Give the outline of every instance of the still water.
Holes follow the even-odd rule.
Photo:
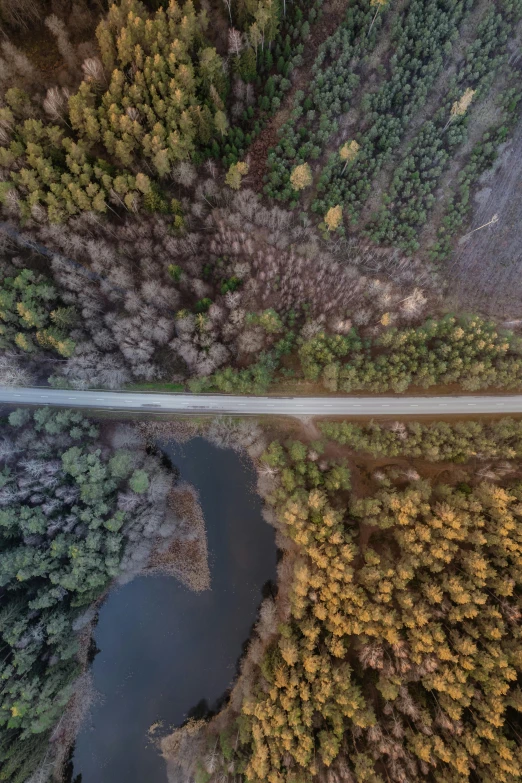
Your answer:
[[[261,502],[254,491],[255,473],[235,452],[217,448],[200,437],[182,445],[170,441],[161,449],[180,470],[180,477],[196,487],[206,522],[211,576],[211,590],[195,594],[169,576],[140,577],[110,593],[100,611],[94,639],[99,650],[92,665],[95,688],[104,700],[94,706],[78,737],[74,755],[74,777],[81,774],[80,783],[162,783],[166,780],[165,765],[158,752],[147,739],[147,731],[155,721],[162,721],[165,727],[179,725],[203,699],[211,709],[232,683],[244,642],[248,639],[262,596],[262,588],[270,580],[275,582],[276,550],[273,530],[261,517]]]

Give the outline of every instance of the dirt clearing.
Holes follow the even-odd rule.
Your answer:
[[[488,223],[497,215],[498,221],[462,238],[457,245],[448,269],[448,275],[451,282],[449,290],[453,291],[454,303],[458,308],[479,310],[493,316],[516,318],[522,317],[522,246],[520,240],[520,228],[522,217],[522,122],[519,122],[513,137],[501,153],[493,170],[484,174],[480,181],[481,186],[475,196],[473,214],[468,233]]]

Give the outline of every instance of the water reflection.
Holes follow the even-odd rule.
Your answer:
[[[99,651],[92,665],[95,687],[103,696],[104,702],[95,706],[76,743],[73,778],[81,773],[81,783],[157,783],[166,779],[164,763],[147,738],[148,727],[160,720],[166,727],[180,724],[196,709],[198,714],[215,708],[235,677],[237,661],[255,619],[264,584],[275,579],[276,551],[273,532],[261,516],[261,502],[254,492],[254,472],[234,452],[216,448],[199,437],[182,446],[171,442],[161,447],[180,471],[181,478],[196,486],[207,524],[212,590],[201,593],[192,592],[168,576],[141,577],[112,592],[101,609],[95,637]]]

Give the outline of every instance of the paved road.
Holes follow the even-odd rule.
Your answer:
[[[522,396],[475,396],[413,397],[265,397],[222,395],[207,395],[95,391],[78,391],[37,388],[0,387],[0,403],[22,404],[40,406],[47,405],[93,409],[127,410],[148,412],[182,413],[269,414],[293,416],[315,415],[319,416],[340,415],[352,416],[405,415],[420,415],[522,413]]]

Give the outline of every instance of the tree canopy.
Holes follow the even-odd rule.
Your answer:
[[[140,450],[110,450],[99,441],[98,427],[79,413],[68,410],[56,412],[47,408],[31,411],[18,409],[10,414],[0,442],[0,588],[3,597],[0,612],[0,639],[3,650],[0,668],[0,725],[3,731],[0,746],[0,779],[18,783],[28,779],[45,754],[50,734],[65,712],[82,668],[77,658],[79,637],[73,632],[88,608],[124,569],[131,569],[130,542],[141,540],[142,547],[163,517],[164,490],[148,497],[149,477],[153,472],[157,482],[161,472],[158,462]]]

